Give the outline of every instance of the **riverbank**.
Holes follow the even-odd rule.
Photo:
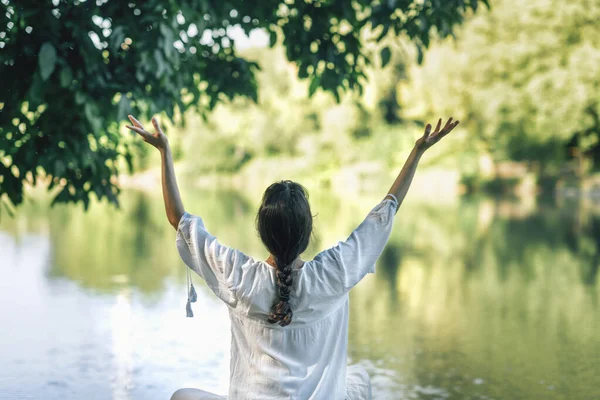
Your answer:
[[[231,189],[248,193],[252,195],[260,195],[269,184],[277,180],[290,179],[300,182],[310,190],[325,190],[334,195],[342,197],[370,196],[383,194],[392,184],[401,168],[390,168],[379,162],[369,161],[341,167],[336,169],[328,168],[318,169],[302,158],[291,159],[287,157],[283,159],[273,158],[253,161],[235,174],[210,173],[198,174],[185,162],[177,163],[175,167],[180,184],[200,188],[208,188],[212,190]],[[411,187],[411,197],[423,200],[434,199],[440,202],[454,202],[461,196],[460,177],[458,171],[432,167],[420,169]],[[160,168],[156,167],[130,176],[124,175],[120,177],[120,187],[148,191],[160,190]]]
[[[260,160],[253,160],[236,173],[228,174],[214,172],[199,174],[186,162],[179,162],[175,166],[181,185],[214,190],[233,190],[245,192],[253,196],[261,194],[266,186],[277,180],[290,179],[298,181],[311,190],[327,189],[331,194],[344,197],[367,196],[387,190],[399,172],[400,167],[391,168],[375,161],[361,162],[335,169],[329,168],[316,169],[307,159],[272,158]],[[600,203],[600,173],[584,177],[541,178],[526,169],[513,168],[510,173],[506,172],[509,168],[499,169],[499,175],[487,178],[463,176],[456,170],[431,166],[419,169],[410,189],[410,197],[422,201],[453,203],[463,195],[481,195],[515,197],[521,199],[549,196],[561,199],[581,198],[590,203]],[[121,175],[120,180],[121,187],[151,192],[160,190],[160,168],[156,167],[133,175]]]

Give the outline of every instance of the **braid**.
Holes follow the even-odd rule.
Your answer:
[[[276,275],[277,277],[276,282],[278,293],[279,301],[273,304],[268,320],[269,323],[279,323],[280,326],[285,326],[292,322],[293,312],[289,303],[291,287],[293,282],[292,269],[291,265],[288,263],[282,268],[278,259],[276,259],[277,270]]]
[[[275,261],[277,296],[267,316],[267,321],[272,324],[276,323],[283,327],[288,325],[292,322],[293,312],[289,304],[293,281],[293,270],[292,265],[307,248],[312,230],[312,216],[306,190],[300,185],[291,181],[281,181],[270,185],[265,192],[262,203],[257,214],[256,224],[261,239]]]

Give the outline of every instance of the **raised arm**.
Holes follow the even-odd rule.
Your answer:
[[[127,128],[136,132],[142,137],[144,141],[150,144],[159,150],[161,154],[161,160],[162,190],[166,213],[170,224],[177,230],[178,225],[181,218],[185,211],[181,199],[176,180],[171,152],[167,137],[164,134],[155,116],[151,119],[155,129],[155,133],[150,133],[146,131],[138,120],[129,114],[129,118],[133,126],[127,124]]]
[[[425,151],[447,134],[457,125],[458,121],[452,123],[452,117],[441,130],[441,118],[434,132],[430,134],[432,125],[427,125],[423,136],[416,141],[415,146],[394,183],[388,193],[396,197],[398,201],[384,199],[370,211],[366,218],[351,234],[347,239],[330,248],[323,251],[314,258],[313,263],[320,266],[314,269],[313,289],[316,296],[335,297],[347,292],[359,282],[366,274],[375,272],[375,265],[377,260],[381,255],[389,239],[393,225],[394,216],[400,204],[406,195],[415,173],[418,162]]]
[[[404,165],[401,171],[388,192],[396,197],[398,201],[398,207],[402,203],[407,193],[413,178],[419,161],[424,152],[444,137],[458,125],[459,121],[452,122],[451,117],[440,131],[442,119],[440,118],[436,127],[435,131],[431,133],[432,124],[427,124],[424,135],[417,140],[414,147]]]

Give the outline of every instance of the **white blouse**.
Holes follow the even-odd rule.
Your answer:
[[[346,240],[320,253],[312,260],[305,262],[302,268],[294,269],[290,302],[293,312],[293,321],[286,327],[267,323],[267,317],[276,298],[276,270],[264,261],[256,260],[235,249],[225,246],[207,231],[201,218],[185,213],[179,222],[176,242],[180,256],[187,266],[203,278],[211,290],[228,306],[231,323],[231,347],[229,399],[259,399],[264,400],[279,399],[345,399],[347,394],[346,377],[349,302],[348,293],[367,273],[375,273],[375,262],[381,254],[389,238],[398,204],[397,200],[386,198],[370,211],[365,219]],[[358,389],[348,388],[349,392]]]

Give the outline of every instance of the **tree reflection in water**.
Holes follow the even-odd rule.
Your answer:
[[[597,334],[600,328],[598,269],[600,257],[600,213],[587,206],[578,204],[528,204],[490,199],[466,199],[454,205],[442,206],[406,202],[399,211],[390,241],[378,262],[377,274],[368,277],[351,292],[351,315],[349,337],[349,358],[364,364],[373,376],[375,394],[384,398],[402,396],[426,399],[434,397],[463,398],[600,398],[595,375],[600,368]],[[90,293],[101,292],[117,296],[125,290],[159,301],[173,284],[184,289],[185,270],[174,245],[175,232],[167,223],[160,194],[124,193],[121,211],[102,205],[93,205],[88,212],[62,206],[49,210],[23,208],[16,219],[2,227],[16,237],[34,232],[49,236],[52,257],[47,278],[68,278]],[[195,192],[184,194],[189,212],[202,216],[209,231],[225,243],[260,259],[267,255],[253,227],[258,198],[251,201],[238,192]],[[373,206],[373,201],[348,205],[330,196],[312,196],[311,202],[315,219],[315,235],[305,259],[347,237]],[[211,297],[206,287],[196,278],[203,297]]]

